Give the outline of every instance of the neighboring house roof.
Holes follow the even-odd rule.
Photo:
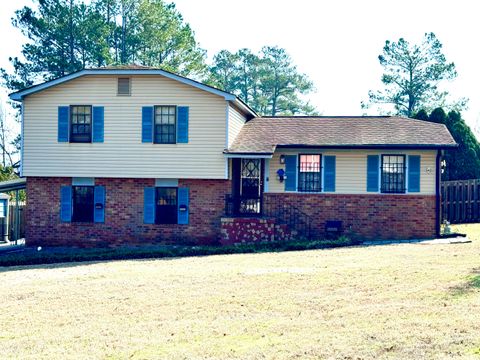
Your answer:
[[[162,69],[139,65],[120,65],[116,66],[110,66],[80,70],[58,78],[32,86],[8,95],[12,100],[21,101],[26,96],[51,87],[83,76],[90,75],[160,75],[200,89],[223,97],[228,101],[232,101],[241,110],[253,117],[259,116],[248,105],[235,95],[225,91],[216,88]]]
[[[0,182],[0,192],[5,192],[24,189],[26,188],[26,178],[20,178],[16,179],[10,180]]]
[[[457,147],[457,145],[445,125],[436,123],[407,118],[392,116],[366,117],[266,117],[253,119],[245,124],[230,148],[224,152],[228,154],[272,154],[276,147],[299,147],[356,148],[437,148]]]

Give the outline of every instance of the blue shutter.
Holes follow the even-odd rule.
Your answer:
[[[285,191],[296,191],[297,189],[296,182],[297,184],[297,155],[286,155],[285,158],[285,173],[286,177],[285,182]]]
[[[177,109],[177,143],[188,143],[188,137],[189,117],[189,107],[181,106],[180,105]]]
[[[153,117],[154,109],[151,105],[150,107],[142,107],[142,142],[146,143],[150,142],[151,144],[153,141]]]
[[[58,142],[68,142],[69,140],[69,107],[67,106],[59,106],[58,109]]]
[[[324,191],[329,192],[335,192],[336,178],[336,156],[324,156]]]
[[[145,187],[144,190],[144,223],[149,224],[154,224],[155,222],[155,188],[153,187]]]
[[[71,222],[72,214],[72,187],[70,186],[61,186],[60,203],[60,218],[62,222]]]
[[[370,192],[378,192],[379,188],[379,167],[380,169],[379,160],[379,156],[377,155],[368,155],[367,158],[367,191]]]
[[[177,201],[178,211],[178,224],[188,224],[189,222],[189,188],[178,188],[178,197]]]
[[[103,186],[95,186],[94,189],[94,222],[98,223],[102,223],[105,222],[105,187]]]
[[[420,156],[418,155],[412,155],[408,156],[408,192],[420,192]]]
[[[93,113],[93,142],[104,142],[104,107],[96,106],[94,106],[92,111]]]

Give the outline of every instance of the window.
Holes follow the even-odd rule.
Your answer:
[[[129,95],[131,94],[130,83],[130,78],[118,78],[117,91],[117,95]]]
[[[299,162],[298,191],[303,192],[321,192],[321,155],[317,154],[309,154],[307,155],[299,155]]]
[[[72,203],[73,207],[72,220],[74,222],[93,222],[94,218],[94,186],[73,186],[72,190]]]
[[[168,144],[172,144],[176,143],[176,106],[156,106],[155,109],[154,141],[156,143]]]
[[[70,142],[85,143],[91,142],[92,118],[92,110],[91,106],[85,105],[76,105],[71,107],[71,127]]]
[[[382,155],[381,176],[381,193],[405,193],[406,188],[405,185],[405,155]]]
[[[177,224],[177,187],[156,187],[156,215],[155,224]]]

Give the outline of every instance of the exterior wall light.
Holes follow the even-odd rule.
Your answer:
[[[280,164],[285,164],[285,155],[282,154],[282,156],[281,154],[279,160]]]

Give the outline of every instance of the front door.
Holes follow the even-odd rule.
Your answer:
[[[235,201],[234,202],[234,210],[237,215],[250,216],[260,215],[262,211],[263,179],[263,159],[234,159],[233,166],[233,175],[234,179],[233,183],[234,189],[233,189]]]

